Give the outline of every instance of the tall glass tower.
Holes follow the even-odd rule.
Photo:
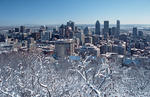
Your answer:
[[[95,26],[95,34],[100,35],[101,34],[100,31],[100,23],[97,19]]]

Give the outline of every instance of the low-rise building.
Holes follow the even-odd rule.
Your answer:
[[[58,58],[61,57],[61,58],[73,55],[74,51],[74,40],[72,39],[60,39],[56,41],[55,44],[56,57]]]

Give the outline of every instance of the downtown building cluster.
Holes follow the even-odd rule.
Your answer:
[[[146,57],[150,57],[150,36],[144,34],[144,32],[134,27],[132,32],[130,33],[122,33],[120,26],[120,22],[118,19],[115,26],[111,27],[110,26],[109,21],[104,21],[104,25],[102,26],[100,22],[96,21],[95,25],[94,30],[91,30],[91,28],[87,26],[81,27],[83,26],[76,26],[74,22],[70,21],[65,24],[66,25],[63,24],[58,27],[52,27],[50,28],[46,26],[42,26],[34,30],[30,28],[26,28],[25,26],[21,26],[17,28],[9,29],[7,33],[5,35],[1,34],[0,37],[0,41],[5,43],[6,44],[1,46],[1,51],[30,51],[35,50],[35,49],[44,54],[52,56],[57,59],[62,58],[66,58],[70,56],[74,56],[83,58],[90,55],[95,57],[111,55],[120,55],[129,57],[136,56]]]

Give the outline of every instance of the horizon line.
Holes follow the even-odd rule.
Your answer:
[[[36,25],[35,26],[48,25],[55,26],[53,25],[58,25],[67,24],[65,23],[59,23],[61,24],[10,24],[4,25],[0,25],[0,27],[5,26],[26,26],[30,25],[31,27],[31,25],[33,26]],[[131,24],[130,23],[128,24],[119,24],[122,25],[150,25],[150,24],[133,24],[135,23]],[[85,23],[79,23],[74,25],[96,25],[94,24],[90,23],[92,24],[88,23],[87,24]],[[117,25],[113,23],[110,23],[112,24],[108,24],[111,25]],[[103,23],[100,25],[105,25]]]

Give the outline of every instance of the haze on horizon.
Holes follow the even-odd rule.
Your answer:
[[[122,25],[123,24],[150,24],[150,14],[149,12],[150,8],[149,3],[150,5],[150,0],[1,0],[0,3],[0,25],[8,25],[29,24],[60,24],[64,23],[69,20],[72,20],[76,22],[76,24],[92,24],[96,22],[96,20],[98,20],[103,24],[104,19],[105,20],[109,20],[111,24],[115,24],[116,20],[120,20]]]

